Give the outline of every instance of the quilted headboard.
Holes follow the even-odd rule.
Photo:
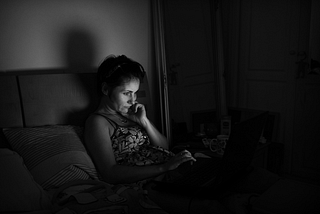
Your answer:
[[[23,123],[22,118],[21,107],[18,86],[15,76],[1,76],[0,79],[0,127],[21,127]]]
[[[16,72],[10,72],[0,73],[0,128],[13,127],[27,127],[62,124],[75,125],[83,126],[88,115],[95,110],[99,102],[99,98],[97,92],[96,77],[96,73],[92,71],[85,73],[65,73],[65,70],[56,70],[52,71],[38,71]],[[144,103],[146,107],[150,106],[149,91],[147,79],[147,78],[141,83],[138,95],[139,102]]]
[[[0,98],[1,100],[0,127],[27,127],[57,124],[65,124],[82,125],[88,114],[94,110],[98,103],[98,99],[96,83],[96,73],[67,74],[43,74],[21,75],[5,75],[0,77],[0,89],[1,93]]]

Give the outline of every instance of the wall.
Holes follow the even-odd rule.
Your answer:
[[[24,69],[39,68],[55,68],[68,66],[76,61],[91,66],[97,66],[102,59],[107,55],[111,53],[118,54],[124,54],[141,62],[145,67],[149,62],[148,49],[150,45],[149,30],[150,32],[149,19],[149,4],[147,0],[132,1],[130,0],[96,0],[94,1],[86,0],[2,0],[0,2],[0,53],[2,57],[0,59],[0,70]]]
[[[69,67],[79,70],[78,68],[97,67],[103,58],[110,54],[124,54],[131,58],[138,61],[144,66],[147,72],[152,94],[154,89],[152,68],[153,68],[151,56],[153,52],[152,38],[151,11],[150,1],[146,0],[133,1],[128,0],[21,0],[0,0],[0,71],[25,70],[36,69],[53,69]]]

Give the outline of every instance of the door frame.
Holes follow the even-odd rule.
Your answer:
[[[165,134],[169,141],[170,142],[172,135],[171,123],[169,107],[168,80],[168,67],[166,59],[165,37],[164,26],[164,1],[160,0],[152,0],[152,13],[154,30],[155,48],[155,59],[156,71],[158,79],[159,86],[160,100],[160,109],[161,123],[162,133]],[[215,10],[211,15],[212,29],[214,34],[212,40],[218,48],[218,51],[214,51],[215,58],[213,59],[214,63],[215,75],[215,94],[217,102],[216,103],[217,118],[220,119],[222,116],[227,114],[227,103],[226,88],[225,81],[226,79],[224,75],[225,63],[223,51],[224,47],[223,37],[221,7],[221,0],[216,0],[213,2],[210,1],[210,11]]]

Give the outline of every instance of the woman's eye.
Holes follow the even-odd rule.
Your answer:
[[[124,92],[123,94],[126,96],[137,98],[137,94],[133,92]]]

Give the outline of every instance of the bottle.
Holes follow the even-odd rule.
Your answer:
[[[227,115],[226,116],[222,116],[221,123],[221,135],[225,135],[229,136],[231,132],[231,116]]]

